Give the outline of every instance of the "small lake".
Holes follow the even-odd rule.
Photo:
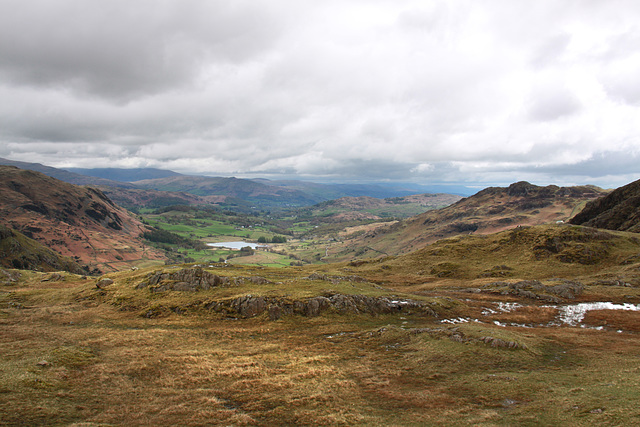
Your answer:
[[[224,248],[236,250],[239,250],[244,247],[251,247],[251,249],[255,249],[259,247],[265,247],[265,245],[253,243],[250,243],[242,241],[234,241],[231,242],[207,243],[207,246],[220,248]]]

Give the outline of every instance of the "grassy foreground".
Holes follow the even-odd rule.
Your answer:
[[[135,288],[154,273],[181,269],[168,267],[108,274],[115,283],[96,288],[96,279],[64,273],[56,274],[9,270],[0,273],[0,425],[556,425],[640,425],[639,311],[600,310],[588,313],[581,326],[602,327],[598,330],[578,326],[504,327],[493,322],[545,323],[555,318],[549,303],[502,292],[501,285],[484,286],[494,278],[484,276],[498,260],[490,259],[472,270],[464,265],[442,278],[441,251],[456,252],[451,240],[435,252],[359,266],[342,265],[283,269],[215,265],[204,270],[236,279],[261,276],[266,281],[239,280],[236,285],[189,292]],[[249,295],[300,301],[332,293],[394,299],[411,298],[428,306],[429,310],[379,314],[347,314],[329,309],[314,316],[289,314],[272,321],[267,312],[244,318],[207,309],[211,303]],[[591,264],[576,265],[586,289],[573,302],[603,300],[639,303],[640,289],[637,284],[639,261],[628,257],[638,248],[622,246],[624,260],[593,273]],[[499,302],[517,302],[527,306],[518,311],[484,315],[480,311]],[[509,274],[533,274],[534,265],[515,257],[507,260]],[[482,321],[448,325],[441,320],[476,317]],[[470,241],[463,240],[464,256],[477,263]],[[601,263],[609,262],[619,241],[609,239],[606,247],[612,252]],[[603,282],[601,278],[624,274],[625,283]],[[558,256],[584,254],[569,244]],[[547,282],[557,280],[538,271],[538,278]]]

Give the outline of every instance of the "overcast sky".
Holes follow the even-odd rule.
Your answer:
[[[227,176],[356,181],[396,180],[432,184],[502,185],[525,179],[538,184],[593,184],[616,187],[640,178],[640,0],[469,0],[463,1],[333,0],[0,0],[0,157],[61,167],[158,167],[183,172]]]

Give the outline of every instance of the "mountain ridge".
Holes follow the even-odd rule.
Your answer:
[[[48,166],[38,163],[34,163],[10,160],[5,158],[0,158],[0,165],[13,166],[25,170],[29,170],[38,172],[61,181],[76,185],[107,186],[130,188],[134,188],[134,186],[130,184],[122,182],[83,175],[65,170]]]
[[[564,222],[574,215],[588,201],[603,196],[607,191],[594,186],[561,187],[553,185],[542,187],[522,181],[506,187],[490,187],[446,207],[431,211],[385,226],[379,227],[353,238],[346,237],[342,246],[338,245],[334,252],[335,260],[344,260],[356,253],[378,256],[382,254],[394,255],[410,252],[440,239],[462,234],[489,234],[520,226],[535,225],[559,221]]]
[[[121,182],[132,182],[147,179],[152,179],[163,178],[183,175],[176,172],[168,170],[155,168],[133,168],[129,169],[125,168],[65,168],[64,170],[81,175]]]
[[[606,229],[623,231],[640,232],[640,180],[638,180],[616,189],[604,197],[590,202],[585,207],[582,211],[572,218],[570,222],[573,224]]]

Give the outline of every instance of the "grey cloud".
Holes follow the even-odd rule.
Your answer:
[[[239,62],[246,60],[270,45],[279,33],[276,17],[269,9],[244,2],[150,1],[84,1],[64,0],[55,2],[45,1],[4,1],[0,7],[0,72],[4,79],[20,84],[50,87],[69,87],[75,90],[109,98],[129,100],[138,96],[155,93],[190,84],[208,61]]]
[[[571,36],[564,32],[550,37],[541,44],[533,53],[531,61],[535,67],[544,67],[556,63],[561,60],[571,40]]]
[[[610,69],[604,72],[602,77],[603,85],[609,96],[615,100],[621,102],[636,106],[640,106],[640,81],[637,80],[640,73],[640,57],[619,64],[615,69]]]
[[[563,87],[542,87],[533,91],[531,103],[529,109],[529,116],[535,120],[544,121],[548,121],[555,120],[559,118],[577,113],[582,106],[576,96],[567,89]]]
[[[0,8],[0,156],[55,165],[90,167],[106,158],[114,166],[156,166],[203,173],[274,176],[280,174],[338,179],[378,179],[441,182],[484,182],[532,178],[559,179],[583,159],[583,170],[616,170],[614,163],[597,156],[604,148],[623,157],[640,131],[635,109],[640,99],[635,77],[640,69],[634,41],[638,32],[628,25],[640,18],[640,11],[633,1],[587,2],[579,9],[574,1],[542,0],[533,5],[495,0],[484,2],[363,1],[355,0],[317,2],[277,0],[268,2],[173,0],[108,1],[86,0],[6,0]]]
[[[624,151],[609,152],[604,151],[595,153],[585,160],[571,164],[553,165],[531,166],[523,168],[528,171],[547,174],[551,176],[558,175],[562,175],[576,177],[581,177],[580,181],[584,181],[585,177],[589,180],[597,180],[612,175],[632,175],[638,173],[638,166],[640,159],[640,153],[636,152]]]

